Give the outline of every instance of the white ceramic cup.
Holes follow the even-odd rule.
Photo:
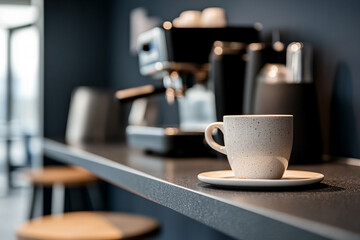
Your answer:
[[[226,27],[227,23],[226,17],[226,13],[224,9],[216,7],[210,7],[212,8],[207,8],[202,11],[201,16],[201,26],[205,28],[217,28]]]
[[[223,117],[223,122],[218,122],[212,123],[205,129],[205,137],[208,144],[215,150],[226,155],[232,170],[236,178],[267,179],[277,179],[281,178],[287,168],[292,148],[293,140],[293,115],[229,115]],[[224,136],[225,147],[214,141],[212,133],[215,128],[220,129]]]

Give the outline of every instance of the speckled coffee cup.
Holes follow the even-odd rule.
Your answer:
[[[208,144],[215,150],[227,155],[228,160],[236,178],[267,179],[277,179],[281,178],[287,168],[292,148],[293,140],[293,115],[229,115],[223,117],[223,122],[218,122],[212,123],[205,129],[205,137]],[[213,138],[212,133],[215,128],[219,128],[224,133],[225,147],[215,142]]]

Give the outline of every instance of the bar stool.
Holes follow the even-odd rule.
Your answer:
[[[37,169],[29,170],[25,173],[29,181],[32,185],[33,190],[30,208],[29,219],[34,218],[35,206],[38,199],[38,193],[41,188],[51,188],[52,192],[52,195],[55,195],[55,190],[58,190],[56,195],[57,196],[52,196],[51,203],[52,212],[62,213],[64,212],[65,204],[66,190],[76,187],[81,187],[85,188],[94,183],[98,180],[96,176],[84,169],[79,167],[73,166],[59,166],[50,166],[44,167]],[[90,197],[88,194],[88,200]],[[83,199],[84,201],[85,195]]]
[[[118,107],[118,103],[114,97],[115,92],[112,90],[101,89],[92,87],[77,87],[73,92],[71,97],[65,137],[67,143],[76,145],[86,143],[103,143],[109,140],[117,139],[118,135],[118,123],[117,119]],[[85,186],[90,183],[94,182],[97,178],[89,172],[83,169],[77,167],[61,166],[49,166],[38,169],[29,171],[28,177],[33,186],[33,197],[31,202],[30,219],[34,217],[34,213],[36,198],[41,187],[50,187],[53,192],[60,186],[67,188],[79,186]],[[66,193],[61,193],[62,196],[56,198],[52,197],[53,201],[52,204],[52,209],[65,204],[56,204],[56,200],[64,199]],[[62,213],[65,211],[57,211],[57,213]]]
[[[97,211],[89,212],[78,212],[69,212],[62,214],[54,214],[32,219],[27,221],[17,229],[17,236],[19,240],[85,240],[102,239],[110,240],[132,238],[140,238],[142,239],[150,234],[155,233],[159,226],[158,222],[154,219],[144,216],[133,214],[110,212],[101,212]],[[71,101],[67,125],[66,138],[67,142],[73,144],[80,144],[86,142],[99,143],[115,137],[116,119],[116,106],[113,92],[94,88],[80,87],[74,91]],[[52,166],[40,169],[36,172],[30,172],[29,177],[34,186],[48,186],[52,187],[56,184],[62,184],[69,187],[90,183],[97,179],[91,173],[81,168],[64,166]],[[33,199],[31,208],[32,216],[35,202]]]
[[[131,238],[142,238],[156,232],[159,227],[158,222],[151,218],[139,215],[133,214],[102,212],[72,212],[59,215],[53,215],[36,218],[25,223],[17,229],[17,238],[20,240],[75,240],[101,240],[99,239],[110,240],[124,239]]]

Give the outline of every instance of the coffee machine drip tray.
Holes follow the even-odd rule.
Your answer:
[[[196,131],[182,131],[178,128],[172,127],[161,127],[139,126],[129,125],[126,130],[127,143],[131,146],[141,148],[151,153],[175,157],[182,157],[186,156],[191,157],[210,156],[215,153],[209,148],[204,139],[204,132]]]

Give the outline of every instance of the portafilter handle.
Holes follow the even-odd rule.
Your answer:
[[[137,99],[163,93],[167,90],[163,87],[158,87],[151,85],[145,85],[138,87],[130,88],[122,90],[118,90],[115,95],[115,96],[120,102],[124,103],[136,100]]]

